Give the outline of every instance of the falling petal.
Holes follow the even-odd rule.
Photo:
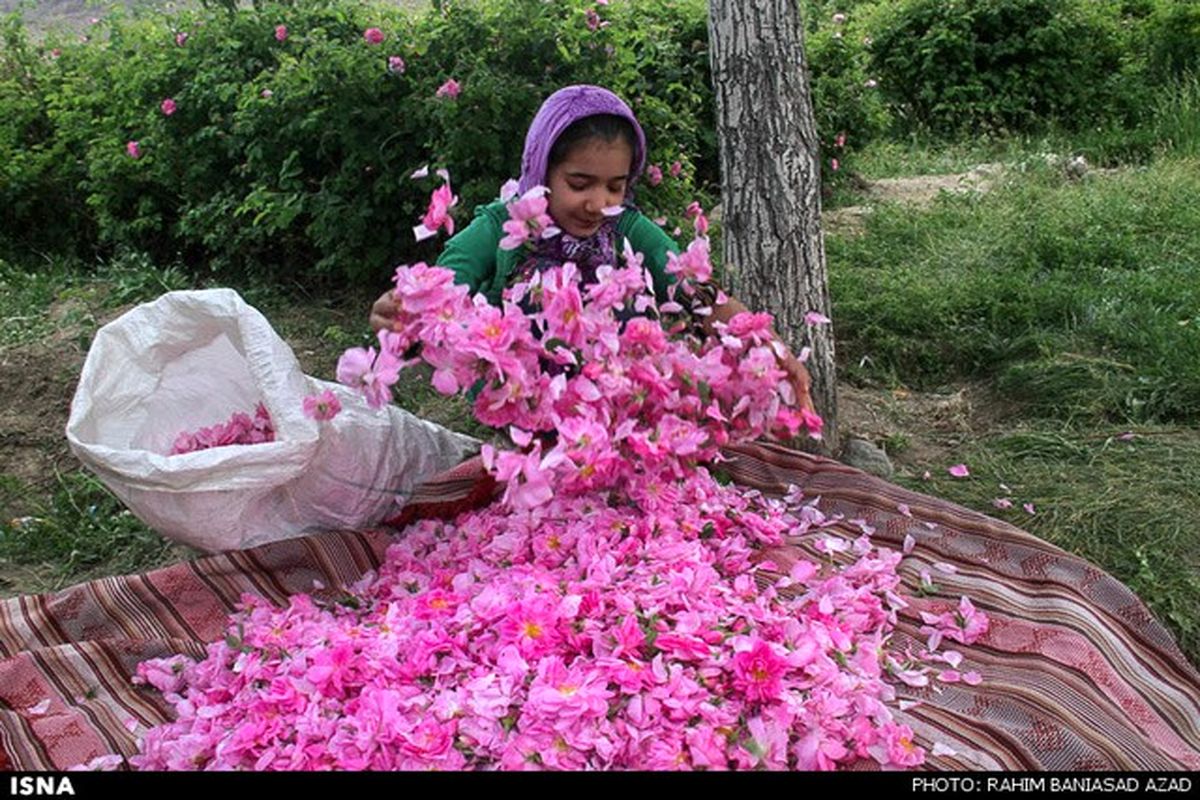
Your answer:
[[[970,475],[967,465],[963,464],[958,464],[948,468],[948,471],[951,476],[958,478],[964,478]]]
[[[27,710],[30,715],[39,716],[44,715],[48,710],[51,704],[51,700],[47,698],[28,708]]]
[[[922,481],[928,481],[932,479],[932,474],[928,471],[924,471],[922,475]]]
[[[936,529],[937,525],[936,523],[928,521],[922,521],[922,525],[931,531]]]
[[[326,585],[321,581],[317,579],[313,579],[312,584],[314,590],[320,591],[325,589]]]
[[[962,673],[962,681],[967,684],[972,686],[979,685],[982,681],[982,677],[978,672],[972,671],[970,672]]]
[[[935,742],[931,752],[935,756],[956,756],[958,752],[948,745],[941,742]]]
[[[932,566],[940,572],[947,574],[955,574],[958,570],[956,566],[945,562],[934,562]]]
[[[916,540],[910,533],[905,538],[903,543],[902,552],[906,555],[911,553],[915,546]]]
[[[1006,492],[1010,492],[1012,491],[1010,487],[1006,484],[1002,482],[998,485],[1002,490]]]
[[[1024,503],[1023,508],[1028,514],[1033,515],[1035,514],[1035,508],[1034,504],[1030,502],[1031,503]]]
[[[797,356],[797,360],[802,363],[806,363],[810,357],[812,352],[811,347],[806,346],[801,348],[800,352]]]
[[[420,179],[428,176],[429,172],[429,168],[428,165],[425,165],[420,168],[414,171],[410,176],[411,179]]]
[[[1119,435],[1117,439],[1121,441],[1131,441],[1136,438],[1136,434],[1130,431],[1131,432],[1125,432]]]
[[[130,732],[135,732],[139,726],[139,722],[133,718],[128,718],[123,721],[123,726]]]
[[[804,320],[807,325],[827,324],[831,322],[831,319],[817,311],[808,311],[804,316]]]
[[[418,242],[423,241],[436,235],[437,231],[427,228],[423,223],[413,228],[414,236]]]
[[[899,503],[896,507],[897,511],[903,516],[911,518],[912,514],[910,508],[907,504],[903,503]]]
[[[443,181],[449,183],[450,177],[448,170],[444,168],[441,168],[436,171],[437,175],[443,179]]]
[[[898,704],[900,711],[906,711],[923,704],[923,701],[915,700],[900,700]]]
[[[516,197],[519,192],[519,184],[517,180],[513,179],[508,179],[501,188],[499,196],[502,201],[506,202]]]
[[[1008,509],[1012,507],[1013,503],[1011,499],[1007,498],[995,498],[992,502],[993,506],[998,509]]]

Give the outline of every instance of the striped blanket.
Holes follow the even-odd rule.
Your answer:
[[[875,527],[876,543],[898,548],[910,533],[918,545],[899,568],[911,595],[921,571],[943,561],[957,569],[935,571],[937,591],[903,612],[894,643],[919,640],[920,609],[944,606],[966,594],[991,617],[990,631],[964,652],[963,669],[983,674],[982,685],[953,684],[921,689],[901,686],[899,720],[911,726],[929,752],[927,767],[946,770],[1200,770],[1200,677],[1165,631],[1127,588],[1099,569],[1003,522],[892,485],[835,462],[761,443],[728,450],[727,471],[741,486],[777,494],[797,484],[829,514],[842,514],[845,521],[826,531],[849,538],[860,536],[860,519]],[[108,753],[134,754],[135,730],[166,721],[168,710],[156,691],[130,683],[138,661],[182,652],[200,658],[204,643],[223,635],[223,623],[244,592],[258,594],[277,604],[297,591],[333,597],[381,562],[393,531],[331,532],[199,559],[144,574],[100,579],[52,594],[11,598],[0,604],[0,769],[62,769]],[[404,516],[448,515],[488,499],[479,489],[477,466],[469,463],[425,484]],[[809,548],[809,541],[798,541],[765,555],[781,569]]]

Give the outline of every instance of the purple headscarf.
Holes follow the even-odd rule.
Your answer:
[[[627,198],[631,195],[633,183],[644,167],[646,147],[644,132],[628,105],[613,93],[601,87],[588,85],[574,85],[560,89],[547,98],[535,116],[527,133],[522,161],[522,171],[518,189],[522,194],[537,185],[547,183],[549,153],[557,139],[571,124],[585,117],[600,114],[616,115],[631,122],[636,141],[627,191]]]

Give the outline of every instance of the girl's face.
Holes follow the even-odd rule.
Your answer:
[[[569,150],[564,160],[550,169],[548,177],[548,212],[558,227],[575,237],[583,238],[594,234],[604,220],[603,208],[621,205],[624,201],[633,155],[631,147],[621,137],[610,142],[598,137],[581,142]]]

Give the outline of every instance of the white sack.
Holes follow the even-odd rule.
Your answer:
[[[87,355],[66,428],[71,449],[142,521],[169,538],[209,552],[245,548],[322,529],[361,528],[396,514],[398,496],[478,449],[479,442],[395,408],[372,410],[354,390],[304,375],[290,347],[276,334],[262,314],[229,289],[172,292],[132,310],[99,330]],[[238,411],[251,415],[260,401],[269,411],[277,439],[270,443],[224,446],[169,457],[176,434],[224,422]],[[319,423],[303,415],[302,398],[332,388],[343,406],[333,421]]]

